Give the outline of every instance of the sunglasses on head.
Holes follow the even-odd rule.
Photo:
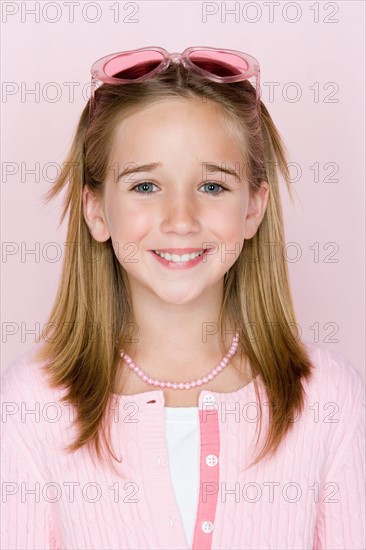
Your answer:
[[[260,104],[260,69],[258,61],[250,55],[239,51],[227,49],[219,49],[201,46],[187,48],[181,53],[170,53],[159,47],[148,47],[111,54],[98,59],[91,67],[91,87],[89,117],[90,123],[94,112],[96,82],[118,85],[144,81],[167,69],[171,62],[176,63],[181,62],[186,69],[193,71],[215,82],[222,83],[236,82],[255,78],[256,102],[258,109]]]

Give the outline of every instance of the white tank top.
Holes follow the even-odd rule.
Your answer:
[[[195,523],[197,512],[199,493],[199,461],[200,457],[199,448],[199,416],[198,407],[164,407],[165,413],[165,428],[170,474],[176,500],[181,516],[187,542],[192,548]]]

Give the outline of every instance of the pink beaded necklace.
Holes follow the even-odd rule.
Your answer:
[[[239,335],[237,332],[232,340],[232,344],[228,352],[215,368],[210,371],[204,376],[190,382],[181,382],[161,381],[151,377],[135,364],[131,357],[122,351],[120,354],[122,360],[126,362],[131,370],[135,372],[139,378],[140,378],[148,384],[156,387],[165,388],[169,388],[176,390],[190,389],[207,383],[215,378],[227,365],[232,357],[237,351],[239,340]]]

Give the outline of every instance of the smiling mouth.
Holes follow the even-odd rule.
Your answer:
[[[180,254],[173,252],[165,252],[158,250],[153,250],[154,254],[166,260],[173,262],[181,263],[188,262],[197,258],[205,253],[208,249],[197,250],[192,252],[185,252]]]

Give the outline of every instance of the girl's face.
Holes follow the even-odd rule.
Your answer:
[[[103,199],[97,200],[84,185],[84,216],[96,241],[106,241],[111,237],[115,253],[128,275],[132,291],[148,291],[166,303],[186,304],[222,288],[224,275],[238,258],[245,240],[253,237],[264,215],[268,197],[268,185],[265,181],[255,197],[250,198],[248,182],[244,178],[245,169],[241,156],[240,144],[227,127],[223,125],[213,104],[200,101],[173,98],[152,104],[127,117],[117,127],[111,154]],[[179,249],[210,250],[199,259],[188,264],[163,261],[153,252],[167,249]],[[123,175],[124,171],[152,164],[139,171]],[[220,168],[236,171],[237,175],[223,172]],[[217,164],[217,169],[204,163]],[[188,251],[177,250],[178,256]]]

